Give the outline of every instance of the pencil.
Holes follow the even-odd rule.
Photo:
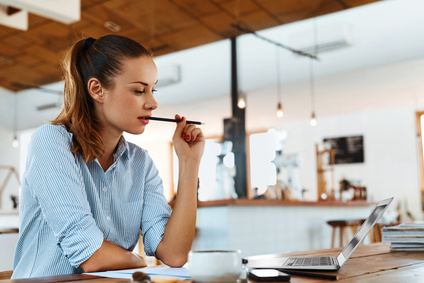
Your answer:
[[[178,123],[182,120],[178,119],[163,118],[159,117],[146,117],[145,119],[158,121],[171,122],[176,122]],[[188,120],[185,122],[188,124],[203,125],[204,123],[196,121],[192,121]]]
[[[333,280],[338,280],[338,276],[336,275],[327,274],[321,273],[297,270],[287,269],[282,269],[278,268],[280,271],[288,274],[302,276],[316,278],[328,279]]]

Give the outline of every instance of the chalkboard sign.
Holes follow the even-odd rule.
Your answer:
[[[324,142],[331,144],[331,148],[335,150],[335,164],[364,163],[364,153],[363,140],[363,136],[350,136],[348,137],[324,138]]]

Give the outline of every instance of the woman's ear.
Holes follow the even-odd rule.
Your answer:
[[[103,103],[104,97],[103,87],[102,86],[98,79],[94,78],[91,78],[87,83],[87,89],[90,95],[93,99],[94,100],[100,103]]]

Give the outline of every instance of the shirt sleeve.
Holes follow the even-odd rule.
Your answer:
[[[39,204],[44,218],[52,230],[59,246],[73,267],[77,267],[88,259],[103,244],[103,234],[97,226],[91,212],[81,174],[75,158],[81,158],[71,153],[71,141],[69,135],[62,126],[44,125],[33,134],[29,147],[25,179],[31,194]]]
[[[163,185],[159,173],[152,160],[147,154],[146,161],[146,175],[145,184],[144,201],[142,217],[142,233],[144,246],[146,254],[154,257],[157,247],[163,238],[166,226],[171,214],[171,209],[163,193]]]

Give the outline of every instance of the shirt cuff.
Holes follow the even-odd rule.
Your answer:
[[[73,267],[77,268],[84,262],[88,259],[100,248],[103,243],[104,238],[102,232],[96,225],[94,220],[91,216],[87,216],[80,221],[73,228],[69,229],[69,234],[65,236],[60,244],[65,255],[68,259],[70,263]]]
[[[148,230],[146,232],[143,237],[143,243],[145,247],[145,251],[146,255],[151,256],[155,256],[156,251],[159,244],[162,240],[164,235],[166,225],[167,225],[169,218],[164,218],[155,224]]]

